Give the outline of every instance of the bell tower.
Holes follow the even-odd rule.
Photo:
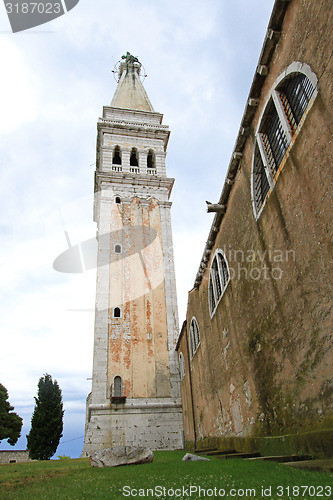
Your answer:
[[[179,331],[170,212],[171,204],[169,200],[174,180],[166,176],[165,159],[170,131],[168,126],[162,124],[163,115],[154,111],[140,78],[142,64],[128,52],[120,64],[118,84],[110,106],[104,106],[102,117],[98,120],[97,151],[95,183],[94,219],[97,224],[97,238],[98,248],[92,390],[87,399],[85,440],[82,456],[90,455],[95,451],[103,448],[128,445],[149,447],[153,450],[182,448],[182,421],[178,365],[175,346]]]

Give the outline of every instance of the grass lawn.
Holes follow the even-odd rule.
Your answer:
[[[62,499],[112,499],[139,498],[181,499],[216,498],[295,499],[333,498],[333,474],[320,472],[297,470],[279,463],[251,461],[237,459],[223,460],[212,458],[210,462],[182,462],[185,451],[154,452],[154,462],[149,464],[110,468],[91,468],[88,459],[62,460],[0,465],[0,500],[19,499]]]

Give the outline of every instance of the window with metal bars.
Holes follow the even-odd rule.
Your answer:
[[[215,254],[210,270],[208,290],[209,309],[211,317],[212,317],[220,300],[224,293],[230,280],[230,275],[229,270],[226,259],[222,251],[223,250],[218,249]]]
[[[222,288],[225,289],[227,283],[229,278],[229,273],[226,262],[222,254],[218,253],[217,255],[217,259],[219,263],[219,268],[221,272],[222,284]]]
[[[200,338],[199,327],[197,321],[195,317],[193,317],[191,321],[190,328],[190,336],[189,334],[190,340],[190,349],[191,359],[192,359],[198,347],[200,342]]]
[[[253,188],[254,202],[257,212],[263,204],[270,187],[269,184],[262,159],[259,149],[258,144],[256,144],[255,149],[253,169]]]
[[[284,107],[285,112],[293,133],[295,132],[314,92],[314,86],[307,76],[303,74],[293,74],[283,82],[283,83],[278,89],[279,95]]]
[[[181,381],[184,378],[185,374],[185,362],[184,357],[182,352],[180,352],[179,357],[179,365],[180,375]]]
[[[270,166],[274,174],[276,173],[279,167],[288,147],[288,142],[281,123],[279,116],[275,107],[273,100],[270,100],[263,121],[263,125],[261,131],[263,141]]]
[[[295,135],[299,130],[299,125],[314,93],[317,79],[308,66],[305,71],[307,75],[294,69],[307,66],[300,63],[293,63],[286,69],[284,80],[281,76],[271,92],[272,96],[265,109],[257,130],[252,169],[252,197],[255,216],[258,218],[269,192],[274,188],[279,168],[292,142]]]
[[[209,308],[210,312],[214,311],[215,307],[216,304],[214,294],[212,278],[211,280],[210,278],[209,283],[209,288],[208,292],[209,298]]]

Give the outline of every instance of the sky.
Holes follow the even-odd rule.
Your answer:
[[[180,326],[185,318],[188,291],[192,288],[214,215],[206,213],[206,201],[218,202],[255,71],[274,1],[269,0],[120,0],[80,0],[76,7],[64,15],[46,24],[18,33],[12,33],[4,5],[0,4],[0,42],[1,64],[0,93],[0,204],[0,263],[1,269],[0,292],[0,382],[8,389],[10,402],[24,421],[21,438],[13,448],[2,440],[0,449],[25,449],[39,378],[49,372],[62,389],[65,412],[63,436],[55,456],[64,455],[79,458],[83,445],[86,397],[91,389],[95,288],[95,270],[79,274],[63,274],[52,269],[55,258],[68,248],[64,230],[68,233],[72,245],[93,237],[97,230],[92,215],[96,141],[96,125],[104,105],[109,105],[116,88],[112,70],[126,50],[138,57],[147,74],[144,85],[154,109],[164,115],[163,123],[171,129],[166,162],[168,176],[176,178],[172,194],[172,223]]]

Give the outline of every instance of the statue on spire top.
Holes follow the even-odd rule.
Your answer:
[[[129,63],[132,64],[136,62],[140,64],[138,58],[130,54],[131,53],[127,51],[126,55],[122,55],[121,58],[124,59],[127,64]]]

